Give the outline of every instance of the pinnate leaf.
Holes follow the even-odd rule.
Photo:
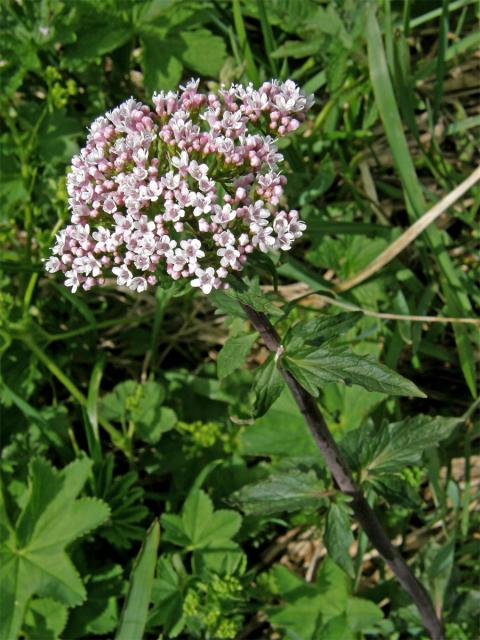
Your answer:
[[[319,507],[324,501],[322,494],[325,488],[323,483],[313,472],[305,473],[295,471],[287,474],[275,475],[259,482],[244,486],[232,496],[233,502],[237,504],[248,514],[262,515],[269,515],[277,513],[294,511],[302,509],[314,509]]]
[[[255,417],[260,417],[264,415],[280,395],[284,387],[284,382],[273,355],[270,355],[261,367],[257,370],[253,386],[256,397],[254,405],[254,413]]]
[[[217,361],[217,368],[218,376],[221,380],[237,369],[241,367],[245,359],[250,351],[258,336],[257,332],[243,335],[233,336],[229,337],[218,354]]]
[[[334,315],[322,316],[306,322],[297,323],[291,330],[291,337],[299,338],[305,343],[314,341],[323,342],[335,338],[351,329],[364,315],[360,312],[353,312],[351,313],[341,313]]]
[[[449,437],[460,421],[459,419],[439,416],[433,417],[420,414],[396,423],[389,424],[385,422],[381,425],[374,437],[370,437],[365,443],[365,450],[366,456],[363,461],[363,465],[370,473],[381,474],[397,471],[407,465],[418,463],[424,450],[429,447],[437,446],[439,442]]]
[[[282,359],[285,365],[303,387],[313,395],[318,396],[318,389],[324,385],[330,383],[356,384],[370,391],[377,391],[392,395],[402,395],[418,397],[426,397],[413,383],[394,371],[379,363],[370,355],[361,356],[356,354],[346,352],[342,349],[322,347],[314,350],[306,348],[301,350],[293,355],[288,355]]]
[[[350,519],[348,510],[345,504],[332,502],[330,505],[327,517],[324,542],[331,557],[350,577],[354,578],[354,572],[353,561],[349,554],[349,549],[353,541],[353,536],[351,530]]]

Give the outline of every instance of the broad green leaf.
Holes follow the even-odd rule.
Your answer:
[[[66,545],[100,525],[109,515],[108,505],[99,500],[88,498],[77,499],[91,469],[91,461],[81,457],[59,472],[42,459],[34,458],[30,464],[29,497],[17,521],[15,532],[10,528],[0,550],[1,562],[0,574],[5,614],[0,621],[0,638],[15,638],[21,626],[28,600],[34,595],[51,598],[69,606],[77,606],[85,600],[86,592],[80,577],[65,551]]]
[[[314,640],[317,631],[321,625],[322,616],[329,613],[328,604],[326,609],[322,594],[317,594],[310,597],[306,596],[296,598],[292,603],[288,603],[282,606],[273,607],[267,610],[268,618],[274,629],[278,628],[287,631],[286,637],[296,640]]]
[[[186,67],[203,76],[209,76],[213,77],[217,76],[225,61],[226,57],[226,49],[224,39],[215,35],[207,29],[200,29],[193,31],[183,31],[178,36],[182,46],[181,59]]]
[[[335,179],[335,173],[332,161],[328,156],[327,159],[323,161],[313,181],[304,188],[299,198],[299,204],[303,206],[320,198],[332,185]]]
[[[181,631],[182,625],[181,621],[183,610],[183,596],[181,582],[179,577],[174,568],[170,559],[166,557],[162,557],[158,560],[156,572],[156,577],[153,584],[152,596],[153,608],[149,620],[149,624],[162,624],[165,628],[165,632],[170,634],[170,637],[177,637],[173,630],[174,628],[177,633]]]
[[[138,383],[133,380],[127,380],[116,385],[113,391],[103,396],[100,401],[99,409],[104,418],[111,421],[125,422],[127,419],[127,404],[130,398],[134,398]]]
[[[258,337],[258,333],[254,333],[229,337],[218,354],[217,361],[217,372],[220,379],[224,378],[234,371],[242,366],[253,345]]]
[[[316,350],[304,349],[292,355],[284,356],[282,361],[303,387],[313,395],[318,396],[317,389],[328,383],[356,384],[370,391],[377,391],[392,395],[404,395],[418,397],[426,397],[416,386],[416,385],[387,367],[377,362],[373,357],[368,355],[362,356],[346,352],[341,349],[320,348]]]
[[[28,640],[57,640],[61,635],[67,622],[68,614],[68,610],[65,605],[49,598],[35,598],[30,601],[25,617],[24,630]]]
[[[122,566],[118,565],[108,565],[104,568],[95,571],[86,584],[87,592],[87,598],[83,604],[69,611],[68,623],[64,633],[64,638],[72,638],[93,637],[112,633],[117,628],[119,616],[118,594],[122,593],[124,583]]]
[[[256,420],[254,424],[245,428],[240,435],[240,453],[245,456],[261,456],[298,457],[304,460],[308,458],[319,459],[320,455],[312,436],[303,418],[288,389],[285,386],[280,396],[264,416]]]
[[[80,61],[87,60],[98,57],[111,52],[128,42],[134,35],[130,25],[111,13],[94,11],[88,13],[88,7],[86,2],[84,11],[82,11],[81,28],[77,34],[77,41],[72,45],[66,47],[63,54],[66,60],[73,61]]]
[[[350,313],[341,313],[334,315],[330,315],[319,317],[309,321],[297,323],[290,332],[292,337],[299,338],[306,343],[313,341],[323,342],[336,337],[346,332],[350,329],[363,317],[363,313],[359,312],[352,312]]]
[[[226,290],[213,290],[208,297],[209,300],[217,309],[216,313],[226,314],[231,316],[246,319],[246,313],[237,300],[230,295],[228,295]]]
[[[135,428],[135,433],[144,441],[154,444],[160,440],[161,434],[173,428],[176,422],[176,415],[172,410],[162,406],[165,396],[165,391],[162,385],[153,381],[147,381],[144,385],[132,380],[128,380],[117,385],[111,393],[105,395],[100,402],[100,413],[106,419],[120,422],[124,425],[128,422],[132,422]]]
[[[193,549],[200,549],[221,543],[230,539],[238,532],[242,520],[240,514],[231,510],[222,510],[214,511],[212,501],[204,491],[198,490],[191,492],[184,504],[181,515],[169,514],[162,515],[161,522],[165,532],[164,539],[180,546],[187,546]]]
[[[443,607],[445,596],[452,572],[455,554],[455,540],[451,539],[441,546],[433,542],[427,551],[425,559],[426,579],[431,596],[436,610],[441,610]]]
[[[148,26],[155,20],[163,18],[165,14],[168,14],[170,9],[176,4],[180,4],[182,0],[148,0],[140,5],[139,20],[140,23]]]
[[[346,612],[332,618],[325,624],[319,630],[315,640],[356,640],[357,636],[352,630],[349,625],[348,618]]]
[[[182,513],[182,518],[185,532],[193,547],[203,547],[208,545],[217,540],[222,540],[231,539],[239,530],[241,523],[241,517],[237,512],[229,510],[224,510],[214,511],[212,501],[206,493],[200,490],[191,494],[187,499],[184,505]]]
[[[396,423],[384,423],[376,430],[370,429],[362,435],[362,428],[357,441],[363,449],[362,462],[362,467],[370,473],[381,474],[397,471],[407,465],[418,463],[421,459],[423,451],[429,447],[437,447],[439,442],[449,437],[460,421],[459,418],[433,417],[420,414]]]
[[[273,304],[265,295],[261,295],[250,291],[240,291],[233,289],[228,289],[224,292],[229,296],[241,303],[246,305],[259,312],[263,312],[278,317],[283,316],[283,311]]]
[[[78,146],[76,140],[81,132],[78,120],[72,117],[68,117],[64,114],[63,110],[57,109],[47,116],[44,120],[38,134],[38,151],[46,162],[53,164],[63,164],[69,161],[74,153],[78,152]]]
[[[160,539],[160,526],[156,519],[147,533],[145,541],[136,559],[130,579],[129,588],[122,613],[119,627],[115,636],[115,640],[143,640],[149,605],[151,598],[158,547]]]
[[[141,62],[144,75],[144,81],[147,91],[151,93],[155,91],[174,89],[178,84],[182,76],[183,66],[180,58],[182,51],[182,45],[178,38],[167,36],[163,30],[150,29],[141,35],[142,49]]]
[[[255,377],[253,385],[253,389],[255,393],[254,413],[255,417],[260,417],[264,415],[280,395],[285,385],[284,381],[275,361],[274,355],[270,355],[257,371]]]
[[[262,481],[244,486],[232,496],[232,501],[240,506],[247,514],[264,515],[308,509],[315,509],[321,506],[326,500],[321,496],[325,488],[323,482],[313,473],[292,472],[284,475],[274,475]]]
[[[384,617],[381,609],[373,602],[363,598],[351,597],[347,599],[346,614],[350,628],[353,632],[358,633],[362,631],[373,633],[375,633],[374,627],[376,623],[380,622]]]
[[[322,640],[328,638],[335,640],[346,638],[355,638],[357,633],[364,631],[375,633],[374,625],[384,617],[381,610],[372,602],[351,595],[350,579],[335,563],[328,557],[322,561],[315,583],[307,583],[285,568],[276,566],[270,573],[274,587],[274,592],[285,604],[267,609],[268,617],[273,626],[286,631],[286,637],[298,640]],[[334,636],[337,631],[342,634]]]
[[[353,579],[355,573],[352,559],[349,553],[350,546],[353,542],[353,537],[348,509],[345,504],[339,503],[331,502],[328,512],[326,524],[324,543],[332,559]]]

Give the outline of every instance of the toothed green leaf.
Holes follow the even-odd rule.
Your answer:
[[[85,600],[86,592],[81,579],[65,550],[66,545],[100,525],[109,515],[109,507],[100,500],[89,498],[76,499],[83,487],[90,471],[92,462],[86,458],[80,458],[59,472],[43,459],[35,457],[30,464],[28,498],[14,528],[5,523],[5,535],[0,551],[0,580],[2,584],[3,614],[0,620],[0,638],[17,638],[23,621],[27,603],[33,595],[49,598],[70,606],[77,606]]]

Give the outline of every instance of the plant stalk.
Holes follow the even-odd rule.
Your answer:
[[[410,595],[420,614],[424,627],[433,640],[445,640],[442,622],[437,616],[428,593],[415,576],[396,547],[392,545],[385,530],[354,479],[351,472],[327,426],[315,399],[301,386],[290,372],[280,366],[280,371],[288,386],[339,489],[350,498],[350,505],[357,520],[364,530],[373,546],[377,549],[405,591]],[[280,337],[266,315],[253,309],[247,305],[241,304],[249,320],[269,350],[276,353],[281,346]]]

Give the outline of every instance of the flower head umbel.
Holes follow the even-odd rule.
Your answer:
[[[306,228],[296,210],[285,211],[284,187],[286,179],[278,169],[284,157],[278,151],[273,137],[261,132],[267,130],[279,137],[296,129],[313,103],[313,97],[304,95],[293,81],[267,81],[257,91],[252,85],[223,87],[216,93],[200,94],[198,80],[192,80],[176,92],[160,92],[153,95],[154,109],[131,98],[92,123],[85,147],[73,159],[67,183],[71,221],[57,236],[45,269],[50,272],[63,271],[66,285],[74,292],[80,287],[86,290],[105,283],[105,277],[115,277],[118,285],[139,292],[156,283],[162,272],[175,280],[185,278],[208,294],[212,289],[224,287],[229,272],[241,270],[248,254],[255,249],[266,252],[272,249],[287,250]]]

